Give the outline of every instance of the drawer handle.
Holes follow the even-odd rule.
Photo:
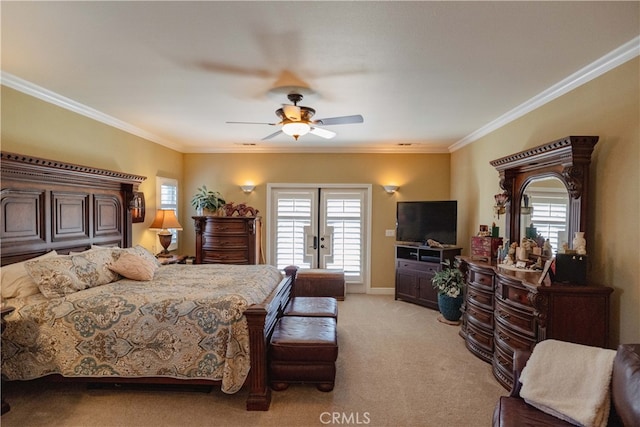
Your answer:
[[[485,280],[486,279],[481,277],[478,281],[480,283],[484,283]]]
[[[476,334],[476,332],[472,331],[468,331],[468,335],[475,336]]]
[[[499,317],[503,319],[509,319],[510,317],[511,316],[507,313],[501,312],[499,312]]]
[[[507,362],[501,359],[498,359],[498,363],[502,366],[506,366],[507,364]]]
[[[510,341],[510,337],[504,335],[500,333],[498,333],[499,338],[504,341]]]

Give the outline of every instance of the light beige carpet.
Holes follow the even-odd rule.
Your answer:
[[[404,426],[490,426],[493,408],[499,397],[508,393],[493,377],[490,365],[473,356],[465,347],[457,327],[437,322],[439,312],[401,301],[395,301],[392,296],[349,294],[344,302],[339,302],[339,352],[335,390],[329,393],[318,392],[313,385],[292,385],[287,391],[275,392],[269,412],[245,412],[246,390],[233,395],[226,395],[216,388],[210,393],[175,390],[89,390],[82,384],[35,382],[5,384],[3,394],[13,409],[1,417],[2,427],[55,426],[310,426],[337,425]]]

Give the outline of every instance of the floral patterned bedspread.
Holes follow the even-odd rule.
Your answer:
[[[177,265],[161,266],[152,281],[142,282],[125,279],[80,291],[61,298],[47,299],[41,294],[7,300],[5,305],[16,307],[15,311],[6,317],[7,326],[2,336],[2,375],[9,380],[27,380],[55,373],[70,377],[161,377],[221,380],[224,393],[236,393],[242,386],[250,369],[248,328],[244,312],[251,304],[263,302],[283,278],[275,267],[266,265]]]

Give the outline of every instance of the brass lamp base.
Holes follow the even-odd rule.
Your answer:
[[[163,248],[163,250],[155,256],[162,258],[165,257],[170,257],[172,256],[168,250],[168,248],[171,243],[172,239],[172,235],[171,233],[167,234],[164,234],[158,233],[159,240],[161,245]]]

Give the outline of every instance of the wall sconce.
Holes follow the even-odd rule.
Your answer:
[[[137,223],[144,222],[145,216],[145,200],[143,192],[133,192],[131,200],[129,204],[129,208],[131,212],[132,223]]]
[[[505,206],[508,200],[508,197],[506,192],[502,193],[501,193],[494,195],[495,202],[494,211],[498,218],[499,220],[500,215],[505,213]]]
[[[395,185],[386,185],[382,187],[384,188],[384,189],[388,194],[392,194],[395,193],[398,189],[399,187]]]
[[[252,192],[255,188],[255,185],[243,185],[239,188],[241,188],[243,192],[248,194]]]

